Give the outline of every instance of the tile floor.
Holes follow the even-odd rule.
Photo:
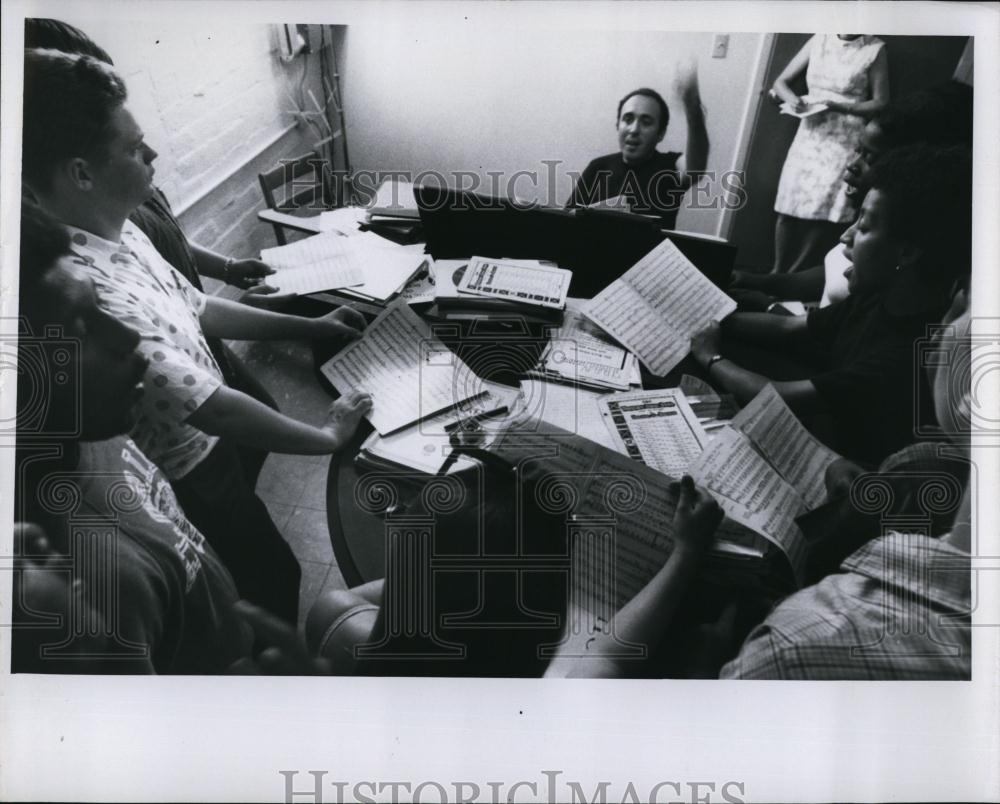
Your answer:
[[[257,484],[257,494],[266,503],[277,526],[291,546],[302,567],[299,616],[300,629],[310,608],[320,593],[328,589],[345,588],[345,583],[334,557],[327,528],[325,495],[329,457],[271,454],[266,460]],[[311,351],[305,343],[283,342],[230,342],[230,346],[271,393],[282,412],[305,422],[319,424],[331,400],[314,377]]]

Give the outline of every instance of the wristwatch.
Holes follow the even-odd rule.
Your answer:
[[[713,365],[717,362],[723,359],[723,355],[716,353],[709,358],[705,365],[706,372],[710,370]]]

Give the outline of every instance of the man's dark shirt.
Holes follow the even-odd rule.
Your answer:
[[[665,228],[675,229],[677,215],[688,183],[677,170],[677,162],[681,154],[676,152],[655,152],[648,160],[637,166],[630,166],[625,163],[620,152],[596,158],[586,168],[578,180],[568,203],[567,207],[581,207],[622,195],[627,198],[632,212],[657,216]]]

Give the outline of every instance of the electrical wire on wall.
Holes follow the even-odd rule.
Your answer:
[[[319,29],[320,39],[318,66],[318,83],[323,92],[323,103],[318,100],[312,88],[308,87],[312,51],[303,39],[303,47],[282,60],[287,62],[298,60],[302,66],[293,93],[285,83],[283,88],[292,108],[289,113],[296,119],[306,124],[315,136],[314,149],[330,168],[334,186],[332,202],[338,206],[355,201],[346,138],[343,108],[340,95],[339,78],[335,62],[335,54],[331,57],[333,46],[333,36],[328,37],[327,26],[320,25]],[[336,156],[337,140],[341,140],[342,164],[338,167]]]

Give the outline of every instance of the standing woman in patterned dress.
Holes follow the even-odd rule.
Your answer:
[[[867,120],[886,105],[889,99],[887,58],[883,41],[872,35],[817,35],[810,39],[789,63],[775,81],[773,92],[796,111],[803,111],[810,102],[827,104],[828,110],[802,119],[782,170],[775,205],[777,214],[774,273],[791,272],[819,264],[854,218],[856,211],[845,192],[843,174]],[[798,97],[788,85],[805,71],[809,97]]]

